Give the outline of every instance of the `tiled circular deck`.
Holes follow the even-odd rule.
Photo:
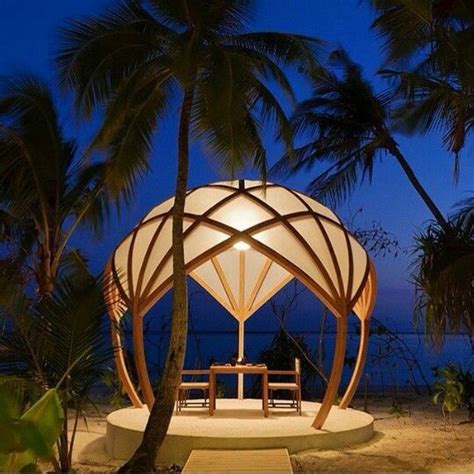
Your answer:
[[[261,401],[253,399],[238,400],[234,399],[218,399],[216,413],[210,418],[206,408],[187,408],[172,418],[168,433],[158,456],[158,461],[167,464],[175,463],[183,465],[192,449],[256,449],[286,447],[290,454],[309,449],[332,449],[365,442],[373,436],[373,417],[366,413],[350,409],[342,410],[334,405],[322,430],[312,429],[311,424],[319,407],[319,403],[303,402],[302,406],[303,412],[301,416],[289,409],[270,409],[269,418],[264,418],[261,409]],[[140,441],[148,416],[148,409],[125,408],[111,413],[107,418],[106,449],[111,458],[127,459],[133,452]]]

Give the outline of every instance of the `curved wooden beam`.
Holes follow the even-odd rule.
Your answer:
[[[357,358],[353,374],[347,387],[344,395],[339,405],[339,409],[346,409],[352,401],[360,381],[363,371],[367,354],[369,333],[369,319],[360,320],[361,325],[361,329],[359,347]]]
[[[142,391],[145,402],[150,410],[153,405],[155,399],[148,373],[144,345],[143,323],[143,319],[140,313],[134,309],[132,312],[132,317],[133,325],[132,323],[133,339],[134,359],[137,372],[138,380],[139,385]]]
[[[325,422],[328,416],[336,396],[342,374],[346,349],[347,327],[347,316],[342,317],[336,317],[337,324],[336,337],[336,344],[334,352],[333,363],[331,374],[324,398],[322,402],[319,410],[312,425],[313,428],[317,429],[321,429]]]
[[[368,349],[369,327],[369,321],[375,305],[377,288],[377,284],[376,273],[374,265],[369,260],[368,269],[368,275],[366,283],[353,309],[360,321],[361,325],[361,329],[358,354],[353,374],[338,408],[346,409],[352,401],[360,381],[363,371]]]
[[[114,359],[118,376],[130,400],[135,407],[140,408],[143,404],[130,377],[128,369],[125,360],[123,348],[120,333],[120,320],[125,311],[125,307],[120,295],[119,289],[114,280],[114,275],[112,269],[111,260],[109,260],[105,267],[104,274],[105,278],[104,291],[104,299],[107,307],[107,311],[111,321],[111,333],[112,345],[114,349]]]
[[[143,404],[138,394],[130,377],[126,364],[121,339],[116,321],[111,324],[112,342],[114,349],[114,358],[118,376],[130,400],[135,408],[141,408]]]

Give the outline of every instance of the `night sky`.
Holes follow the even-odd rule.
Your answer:
[[[76,137],[84,145],[90,136],[94,125],[79,126],[73,115],[70,98],[60,93],[55,85],[55,72],[53,58],[57,29],[67,18],[95,13],[112,4],[112,0],[0,0],[0,75],[9,74],[18,71],[32,71],[50,81],[57,94],[61,117],[68,135]],[[397,307],[408,318],[408,303],[413,290],[409,283],[410,248],[413,236],[431,216],[422,202],[412,189],[397,164],[389,157],[377,164],[372,183],[361,186],[347,203],[341,205],[337,211],[344,219],[359,208],[364,210],[356,222],[358,226],[370,225],[373,220],[379,221],[386,230],[394,233],[408,253],[406,256],[377,258],[376,263],[380,281],[380,292],[377,307],[380,312],[393,312]],[[382,80],[374,76],[382,61],[380,42],[369,28],[374,16],[367,6],[358,0],[260,0],[254,30],[285,31],[312,35],[347,49],[356,62],[362,64],[366,74],[373,79],[378,90],[384,87]],[[176,111],[172,110],[156,138],[152,161],[152,171],[145,179],[138,192],[134,205],[123,212],[120,220],[113,219],[102,241],[98,242],[87,236],[78,236],[73,242],[84,250],[89,257],[93,271],[100,271],[116,244],[150,208],[172,194],[174,189],[175,163]],[[453,158],[442,148],[440,137],[434,134],[429,136],[414,138],[399,137],[399,143],[420,179],[443,212],[448,212],[453,204],[466,196],[468,190],[473,190],[474,163],[472,146],[468,145],[461,158],[461,179],[455,188],[452,179]],[[195,146],[191,160],[190,187],[225,178],[216,164],[207,159],[200,148]],[[288,185],[303,191],[311,178],[310,174],[302,174],[285,181]],[[309,88],[293,73],[291,77],[299,99],[305,98]],[[268,149],[271,163],[278,159],[279,148],[270,144]]]

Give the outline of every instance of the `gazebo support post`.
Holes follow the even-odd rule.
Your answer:
[[[245,323],[243,320],[239,320],[239,325],[238,348],[238,357],[244,357],[244,327]],[[238,377],[238,399],[244,399],[244,374],[239,372]]]
[[[244,318],[245,296],[245,266],[246,260],[245,255],[245,251],[241,250],[239,252],[239,294],[238,296],[240,312],[238,322],[239,320],[238,357],[240,358],[244,357]],[[238,374],[238,399],[244,399],[244,374]],[[239,186],[243,185],[243,181],[241,181]]]
[[[133,328],[133,344],[135,365],[136,367],[139,385],[142,390],[144,399],[149,409],[153,406],[154,400],[154,395],[148,374],[145,355],[144,345],[143,322],[143,316],[138,311],[135,306],[132,312]]]
[[[334,352],[333,362],[331,374],[321,406],[312,425],[313,428],[317,429],[321,429],[325,422],[328,416],[336,396],[342,374],[346,349],[347,316],[338,316],[336,319],[336,344]]]
[[[123,314],[123,309],[118,288],[113,283],[113,274],[112,272],[111,259],[106,264],[104,273],[106,280],[104,295],[108,314],[111,321],[111,334],[112,346],[114,350],[114,360],[119,380],[128,396],[135,408],[141,408],[143,404],[138,394],[130,377],[125,360],[120,331],[120,321]]]
[[[355,394],[361,378],[367,354],[369,333],[369,319],[363,319],[360,321],[361,329],[359,347],[355,368],[347,388],[339,406],[340,409],[345,409],[349,406]]]
[[[135,408],[141,408],[143,404],[134,387],[129,375],[126,365],[120,336],[117,321],[113,320],[111,329],[112,337],[112,344],[114,348],[114,358],[119,380],[122,384],[130,400]]]

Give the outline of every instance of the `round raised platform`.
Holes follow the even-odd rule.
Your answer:
[[[334,449],[364,442],[373,437],[373,418],[368,413],[350,409],[343,410],[334,405],[331,411],[322,431],[310,427],[319,408],[319,403],[303,401],[301,417],[293,410],[282,408],[271,408],[269,417],[265,418],[261,409],[261,400],[249,399],[242,400],[230,399],[217,399],[217,408],[213,417],[209,417],[207,408],[186,408],[178,414],[173,415],[167,435],[158,455],[158,463],[183,465],[193,449],[254,449],[287,448],[290,454],[309,449]],[[106,448],[110,457],[117,459],[128,459],[139,444],[148,418],[148,408],[122,408],[107,416]]]

